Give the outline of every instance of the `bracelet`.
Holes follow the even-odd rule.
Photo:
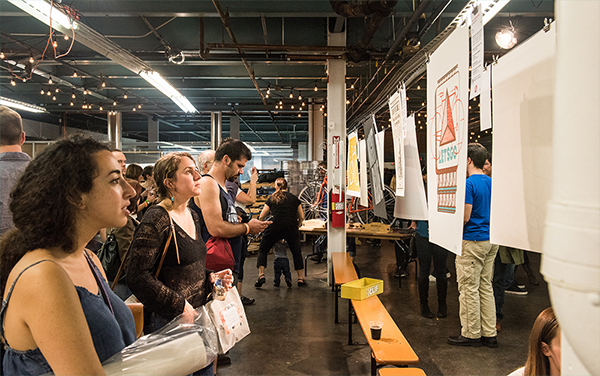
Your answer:
[[[146,198],[145,202],[149,207],[150,204],[149,200],[147,200]]]
[[[247,223],[243,223],[245,226],[246,227],[246,231],[245,235],[249,234],[250,230],[250,228],[248,224]]]

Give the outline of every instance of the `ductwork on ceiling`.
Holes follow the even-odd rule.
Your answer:
[[[376,2],[354,2],[330,0],[333,11],[344,17],[371,16],[362,36],[359,42],[349,48],[346,57],[349,61],[358,62],[370,59],[370,54],[366,51],[374,35],[381,26],[386,18],[391,14],[393,7],[397,4],[398,0],[383,0]]]

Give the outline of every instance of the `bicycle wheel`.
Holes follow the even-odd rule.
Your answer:
[[[352,202],[351,209],[360,223],[365,224],[373,222],[379,222],[389,224],[394,220],[395,192],[388,186],[384,184],[384,200],[387,214],[385,218],[375,216],[373,210],[359,205],[360,199],[357,198]],[[369,182],[368,187],[368,192],[369,202],[372,206],[372,200],[371,185]]]
[[[319,192],[321,184],[319,183],[309,183],[305,188],[304,187],[298,196],[301,203],[303,212],[304,212],[305,219],[327,219],[326,206],[326,202],[322,202],[326,199],[326,194],[322,191],[323,200],[319,200],[317,196]]]

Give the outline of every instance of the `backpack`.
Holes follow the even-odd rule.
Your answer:
[[[118,271],[121,264],[117,240],[114,234],[110,233],[101,248],[97,251],[97,255],[100,260],[108,281],[113,281]]]

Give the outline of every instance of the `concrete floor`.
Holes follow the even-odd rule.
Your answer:
[[[256,303],[245,308],[252,333],[235,346],[230,352],[232,364],[218,368],[218,375],[370,375],[370,351],[359,324],[353,325],[354,341],[362,344],[348,346],[347,301],[340,300],[340,324],[334,324],[334,295],[327,283],[326,264],[309,261],[307,287],[299,288],[295,282],[292,288],[273,286],[273,256],[269,255],[267,282],[260,290],[253,287],[257,277],[256,258],[252,257],[246,260],[244,295],[256,299]],[[498,336],[499,347],[495,349],[451,346],[445,343],[448,336],[460,334],[458,311],[458,294],[452,253],[448,259],[448,267],[452,274],[448,289],[448,317],[443,319],[428,319],[420,316],[417,287],[414,277],[415,263],[409,264],[410,277],[402,279],[402,289],[392,275],[395,267],[394,248],[390,241],[382,241],[381,247],[358,245],[355,261],[363,277],[384,279],[384,292],[379,297],[420,359],[419,367],[429,375],[506,375],[525,363],[529,332],[538,313],[550,306],[547,286],[539,273],[540,256],[531,253],[530,260],[540,282],[539,286],[528,285],[524,270],[517,268],[516,279],[526,284],[530,294],[524,296],[506,295],[502,328]],[[435,283],[430,283],[430,308],[435,314],[437,307]],[[303,254],[311,253],[310,246],[304,245]]]

